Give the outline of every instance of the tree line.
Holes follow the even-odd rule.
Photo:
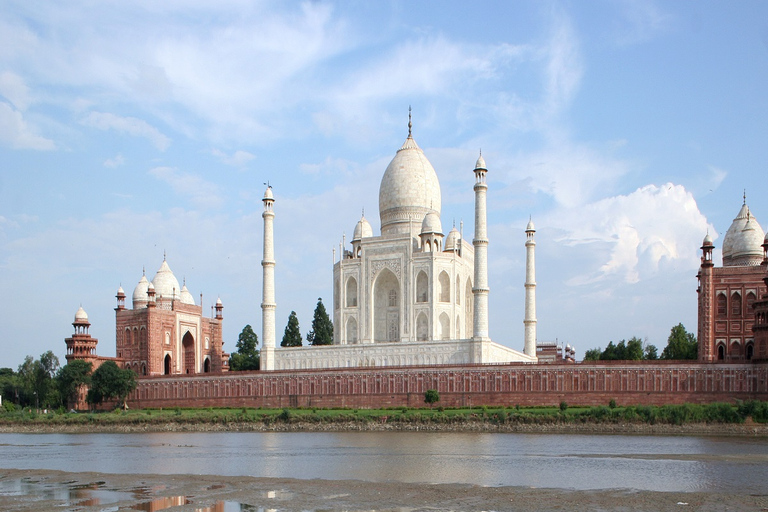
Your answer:
[[[236,345],[237,350],[230,355],[229,366],[229,371],[245,371],[258,370],[260,366],[260,353],[258,347],[259,340],[251,325],[246,325],[239,335]],[[333,344],[333,325],[323,303],[322,298],[318,298],[312,322],[312,328],[306,335],[307,342],[311,345],[316,346]],[[298,347],[303,345],[303,340],[296,312],[291,310],[281,343],[281,347]]]
[[[28,355],[15,372],[12,368],[0,368],[0,392],[5,410],[13,410],[18,407],[41,409],[65,409],[77,402],[82,385],[88,387],[86,401],[93,406],[97,405],[109,400],[118,400],[124,407],[126,398],[136,387],[136,375],[131,369],[120,369],[114,361],[105,361],[94,371],[91,362],[75,360],[61,367],[58,357],[51,351],[46,351],[37,360]]]
[[[611,360],[694,360],[698,358],[698,343],[695,335],[687,331],[681,322],[672,328],[667,341],[667,345],[659,357],[657,347],[652,344],[647,344],[637,337],[633,337],[628,340],[622,340],[616,344],[611,340],[604,350],[597,348],[587,350],[584,357],[584,361]]]

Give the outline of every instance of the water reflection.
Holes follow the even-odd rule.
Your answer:
[[[491,434],[487,433],[415,433],[393,432],[295,433],[164,433],[142,434],[0,434],[0,468],[77,470],[107,473],[198,474],[260,477],[419,483],[463,483],[487,486],[514,486],[588,490],[624,488],[659,491],[686,491],[705,490],[763,494],[768,492],[768,443],[758,438],[677,437],[671,436]],[[112,499],[108,496],[93,495],[100,500]]]

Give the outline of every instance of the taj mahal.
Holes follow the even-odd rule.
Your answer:
[[[470,244],[455,226],[445,236],[441,220],[441,191],[437,173],[412,136],[412,124],[409,118],[407,138],[385,170],[379,189],[379,210],[381,233],[375,237],[371,224],[364,216],[356,223],[350,249],[341,244],[333,266],[333,309],[334,345],[303,347],[276,347],[275,311],[274,196],[271,186],[264,193],[262,332],[261,370],[280,370],[449,364],[454,365],[518,362],[537,363],[535,299],[534,226],[530,221],[526,229],[526,261],[524,351],[520,352],[494,342],[489,337],[488,304],[488,248],[486,202],[488,189],[486,164],[481,154],[473,168],[475,201],[474,238]]]

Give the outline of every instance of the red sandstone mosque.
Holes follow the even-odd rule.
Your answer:
[[[82,307],[77,311],[73,325],[76,333],[65,340],[67,345],[67,361],[82,359],[92,363],[94,369],[107,360],[113,360],[123,367],[133,370],[138,376],[186,375],[227,372],[229,355],[223,351],[222,323],[223,319],[223,306],[221,300],[217,299],[214,316],[210,319],[203,316],[202,304],[197,306],[185,283],[181,287],[165,259],[151,282],[144,273],[133,292],[131,308],[126,307],[126,295],[121,286],[117,291],[116,324],[116,359],[96,356],[97,339],[90,336],[88,316]]]

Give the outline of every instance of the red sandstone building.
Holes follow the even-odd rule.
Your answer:
[[[74,323],[75,333],[65,340],[67,345],[67,361],[82,359],[93,363],[94,370],[106,360],[113,359],[122,367],[131,369],[139,376],[186,375],[224,372],[228,370],[229,355],[223,351],[222,323],[223,319],[223,308],[220,298],[215,304],[215,316],[208,318],[203,316],[202,305],[198,306],[185,284],[181,288],[165,259],[151,282],[143,275],[133,292],[132,309],[126,307],[126,296],[121,286],[117,291],[116,324],[116,359],[96,356],[97,339],[88,334],[89,323],[87,315],[81,307],[77,312]]]
[[[748,362],[768,359],[768,323],[765,318],[768,311],[768,240],[745,202],[723,239],[722,255],[723,263],[721,267],[716,267],[712,256],[714,245],[711,237],[707,234],[701,248],[703,252],[698,279],[698,337],[700,362]]]

